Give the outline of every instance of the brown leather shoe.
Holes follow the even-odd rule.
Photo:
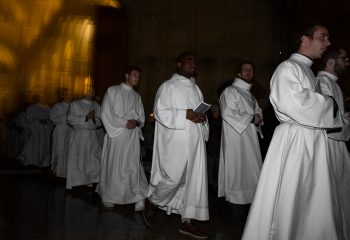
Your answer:
[[[156,206],[149,201],[147,197],[145,200],[145,204],[143,212],[143,217],[144,221],[147,226],[152,227],[154,224],[156,208]]]
[[[196,227],[193,223],[189,222],[183,222],[179,230],[179,232],[185,235],[187,235],[197,239],[206,239],[209,237],[206,234]]]

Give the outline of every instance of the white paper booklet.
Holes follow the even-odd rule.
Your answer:
[[[213,105],[208,104],[204,102],[202,102],[192,111],[197,112],[204,113]]]

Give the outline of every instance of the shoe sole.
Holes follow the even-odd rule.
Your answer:
[[[144,221],[147,226],[152,227],[153,225],[148,222],[146,217],[145,216],[145,211],[144,209],[142,216],[143,214],[143,217]]]
[[[209,237],[207,236],[203,236],[203,237],[192,234],[183,230],[179,229],[179,231],[180,233],[185,235],[190,236],[197,239],[206,239]]]

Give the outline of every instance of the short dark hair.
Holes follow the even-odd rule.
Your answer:
[[[318,27],[324,27],[324,25],[316,23],[309,25],[305,27],[305,26],[296,34],[295,39],[294,46],[295,50],[298,50],[300,48],[301,44],[301,39],[303,36],[308,37],[314,38],[313,37],[313,36],[316,31]]]
[[[248,64],[252,66],[254,71],[255,71],[255,64],[251,61],[247,60],[245,60],[241,62],[240,63],[238,66],[238,72],[239,74],[242,70],[243,65]]]
[[[188,56],[195,56],[193,52],[187,51],[186,52],[182,52],[181,54],[176,57],[176,63],[182,62],[182,60]]]
[[[319,64],[321,69],[324,69],[326,66],[329,59],[334,59],[338,57],[341,53],[341,51],[343,48],[336,46],[331,46],[327,48],[327,49],[323,54],[321,59],[320,60],[320,64]]]
[[[141,69],[137,66],[131,65],[127,66],[124,68],[124,74],[130,74],[133,70],[134,72],[134,70],[139,72],[140,73],[141,73]]]

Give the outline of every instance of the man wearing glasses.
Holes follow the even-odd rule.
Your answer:
[[[330,158],[333,165],[336,184],[337,188],[334,189],[334,194],[335,198],[338,198],[340,205],[340,210],[339,215],[334,218],[339,220],[338,224],[343,227],[345,239],[350,239],[350,155],[344,142],[349,140],[350,136],[350,116],[344,112],[344,103],[341,89],[337,83],[338,78],[344,75],[349,65],[349,59],[347,53],[344,49],[337,47],[330,47],[323,55],[321,62],[322,71],[318,71],[317,78],[320,82],[323,95],[332,96],[337,102],[343,126],[336,131],[328,131],[328,143]]]

